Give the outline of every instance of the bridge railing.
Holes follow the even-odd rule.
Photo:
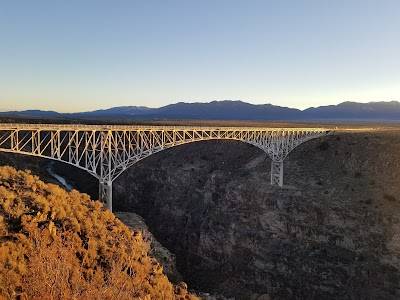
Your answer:
[[[50,129],[57,130],[97,130],[101,131],[106,130],[131,130],[129,131],[142,130],[150,131],[155,130],[169,130],[178,131],[182,130],[191,131],[263,131],[292,131],[325,132],[329,130],[325,128],[292,127],[294,128],[264,127],[246,127],[202,126],[181,126],[137,125],[99,125],[77,124],[31,124],[9,123],[0,123],[0,129],[14,129],[25,130],[23,129],[36,130]]]

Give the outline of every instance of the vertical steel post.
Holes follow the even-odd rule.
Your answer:
[[[99,199],[112,213],[112,181],[104,182],[100,180],[99,183]]]
[[[111,166],[112,168],[111,161],[112,152],[111,145],[111,130],[100,132],[101,136],[100,147],[101,145],[100,160],[100,171],[99,194],[99,200],[104,203],[109,210],[112,211],[112,187]]]
[[[276,184],[279,186],[283,186],[283,161],[276,161],[272,160],[271,165],[271,185],[275,185]]]
[[[17,146],[18,142],[17,141],[18,131],[16,130],[11,130],[10,133],[10,137],[11,141],[10,150],[17,150],[18,152]]]

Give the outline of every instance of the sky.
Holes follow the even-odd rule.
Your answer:
[[[283,0],[209,0],[195,1],[189,0],[149,1],[119,0],[76,0],[60,1],[2,0],[0,4],[0,111],[34,109],[74,112],[108,108],[118,106],[139,106],[158,107],[177,102],[209,102],[215,100],[240,100],[255,104],[271,104],[303,109],[314,106],[336,104],[346,101],[366,102],[400,100],[400,0],[337,0],[333,1]]]

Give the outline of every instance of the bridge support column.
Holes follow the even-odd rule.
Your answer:
[[[104,182],[100,181],[99,184],[99,200],[105,204],[108,209],[112,212],[112,181]]]
[[[272,160],[271,167],[271,185],[275,185],[283,186],[283,161],[279,162],[275,161]]]

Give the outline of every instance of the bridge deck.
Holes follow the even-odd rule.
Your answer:
[[[0,129],[8,129],[51,130],[97,130],[101,131],[106,130],[114,130],[121,131],[125,130],[129,131],[140,130],[188,130],[221,131],[328,131],[331,129],[323,128],[301,127],[284,128],[268,127],[227,127],[221,126],[217,127],[213,126],[175,126],[143,125],[98,125],[76,124],[33,124],[11,123],[0,123]]]

